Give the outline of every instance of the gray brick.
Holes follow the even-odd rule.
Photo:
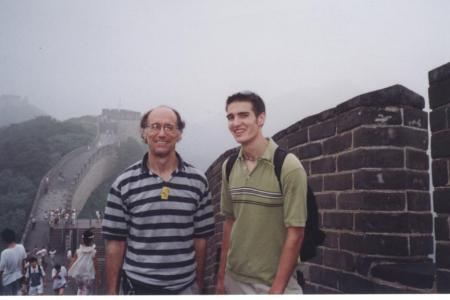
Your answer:
[[[449,182],[449,171],[448,160],[446,159],[437,159],[432,161],[432,176],[433,186],[437,187],[441,187],[447,185]]]
[[[311,126],[309,129],[309,137],[310,141],[313,141],[333,136],[336,134],[336,121],[337,120],[334,119],[327,121],[317,125]]]
[[[431,152],[432,158],[443,158],[450,157],[450,130],[444,130],[446,131],[442,131],[435,133],[433,133],[431,137]]]
[[[323,215],[323,227],[326,228],[344,230],[352,230],[353,228],[353,215],[352,213],[330,212],[324,212]]]
[[[446,188],[435,189],[433,193],[433,197],[434,207],[435,212],[445,214],[450,214],[450,187],[446,187]]]
[[[338,208],[341,210],[354,210],[377,211],[400,211],[405,209],[406,202],[406,198],[404,193],[390,192],[368,192],[360,192],[340,193],[337,198]]]
[[[352,185],[353,180],[352,178],[352,174],[348,173],[348,174],[326,175],[324,177],[324,190],[327,191],[332,191],[347,190],[352,189]]]
[[[311,174],[316,174],[331,173],[335,172],[336,168],[336,162],[334,157],[324,157],[326,158],[322,158],[315,160],[311,161]]]
[[[428,129],[428,113],[423,111],[407,107],[403,107],[404,124],[405,126],[414,127],[424,129]]]
[[[428,91],[429,93],[429,97],[430,109],[434,109],[438,107],[443,106],[450,103],[450,78],[443,81],[437,82],[430,86]]]
[[[370,127],[362,127],[354,130],[353,143],[354,147],[377,146],[386,146],[409,147],[425,150],[428,148],[428,131],[411,128],[401,127],[378,127],[374,128]]]
[[[450,125],[449,123],[450,117],[449,119],[450,110],[448,106],[445,106],[434,109],[431,113],[430,111],[430,127],[432,132],[435,132],[443,130],[448,129]]]
[[[401,116],[401,109],[397,107],[360,107],[344,113],[338,116],[337,123],[337,129],[339,133],[347,131],[359,126],[364,125],[380,124],[381,125],[400,125],[402,121]]]
[[[342,154],[339,155],[337,161],[338,171],[351,170],[359,169],[364,167],[373,168],[400,168],[404,167],[404,155],[403,150],[399,149],[358,149],[353,151]]]
[[[344,151],[345,150],[351,148],[352,144],[352,134],[353,133],[349,132],[344,134],[333,137],[330,138],[324,141],[323,142],[323,154],[327,155],[328,154],[333,154]]]
[[[300,159],[304,159],[316,157],[321,155],[322,153],[322,145],[319,143],[313,143],[297,148],[297,151],[298,155],[297,155]]]
[[[407,199],[408,211],[430,211],[431,207],[431,197],[430,192],[426,191],[422,192],[418,191],[409,191],[405,194],[407,194]]]
[[[409,149],[405,149],[406,153],[406,168],[412,169],[423,170],[428,170],[429,168],[429,158],[426,152],[424,151]]]

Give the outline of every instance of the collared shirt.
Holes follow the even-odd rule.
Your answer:
[[[284,191],[280,191],[279,184],[274,169],[273,157],[277,144],[270,138],[269,143],[262,157],[258,158],[255,168],[250,173],[242,156],[243,150],[241,149],[229,177],[229,182],[222,180],[221,202],[221,211],[223,215],[235,219],[230,239],[230,247],[227,262],[227,271],[234,279],[242,282],[271,284],[276,272],[287,232],[287,227],[304,227],[307,219],[306,196],[307,188],[306,173],[302,165],[295,155],[291,154],[287,155],[283,164],[280,178]],[[222,178],[227,178],[225,172],[226,160],[222,169]]]
[[[194,281],[196,267],[194,245],[194,238],[206,238],[212,235],[214,230],[213,208],[211,202],[211,196],[205,175],[191,165],[183,161],[177,153],[179,165],[167,182],[147,168],[148,152],[142,160],[136,163],[124,171],[113,183],[108,196],[103,222],[102,231],[104,238],[110,240],[127,240],[127,245],[123,268],[128,276],[132,279],[146,284],[164,287],[170,290],[177,290]]]

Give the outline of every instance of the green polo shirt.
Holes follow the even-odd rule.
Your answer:
[[[277,144],[269,138],[269,144],[262,157],[258,159],[256,167],[250,173],[248,170],[243,159],[241,149],[235,164],[230,173],[230,182],[226,181],[225,170],[226,160],[222,167],[221,214],[235,219],[231,234],[226,270],[228,274],[236,280],[248,283],[263,283],[270,286],[277,271],[279,261],[287,232],[287,227],[305,227],[307,216],[306,196],[307,192],[307,178],[306,173],[302,165],[295,155],[288,153],[282,167],[281,176],[281,181],[283,188],[283,194],[279,189],[279,184],[274,171],[273,157]]]

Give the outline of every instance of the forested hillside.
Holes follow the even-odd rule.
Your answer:
[[[86,121],[72,120],[63,122],[58,121],[46,115],[29,121],[0,128],[0,230],[6,227],[14,228],[20,237],[25,224],[41,179],[65,154],[80,146],[87,144],[95,139],[96,131],[95,123]]]
[[[0,95],[0,127],[6,126],[15,123],[19,123],[36,118],[34,117],[49,115],[31,103],[29,103],[27,99],[16,95]]]

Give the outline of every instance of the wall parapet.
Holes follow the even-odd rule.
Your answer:
[[[435,213],[435,217],[434,221],[435,231],[436,263],[436,281],[437,291],[441,293],[450,293],[450,261],[449,257],[450,249],[450,62],[429,72],[429,99],[431,111],[430,116],[431,138],[432,174],[433,192],[433,205]]]

